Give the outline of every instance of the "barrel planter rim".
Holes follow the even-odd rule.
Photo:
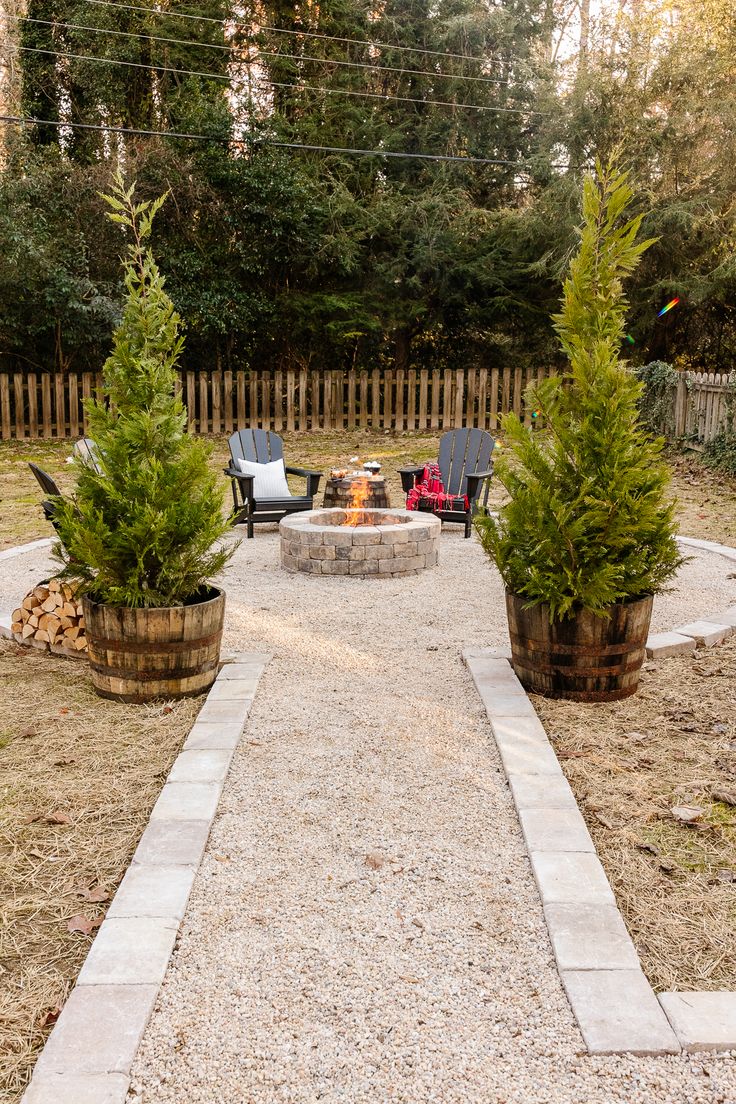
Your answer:
[[[221,596],[224,598],[226,593],[223,589],[214,585],[209,585],[200,589],[196,594],[201,594],[204,589],[209,593],[209,597],[195,601],[186,601],[177,605],[167,606],[132,607],[96,601],[87,595],[82,595],[81,600],[90,604],[90,606],[115,610],[129,610],[133,612],[145,612],[167,611],[175,609],[193,609],[199,606],[204,606],[216,600]]]
[[[122,702],[137,703],[196,696],[209,689],[217,678],[224,620],[226,592],[215,585],[207,585],[194,594],[194,601],[175,606],[131,607],[98,602],[87,596],[82,597],[93,687],[100,696]]]
[[[617,701],[632,695],[638,688],[639,673],[646,655],[646,643],[651,619],[654,595],[648,594],[614,603],[600,614],[581,608],[562,620],[549,621],[549,602],[535,602],[506,588],[506,603],[513,668],[526,690],[543,696],[585,702]],[[554,639],[558,631],[562,639]]]

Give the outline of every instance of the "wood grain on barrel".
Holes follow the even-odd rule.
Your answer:
[[[506,599],[513,667],[517,676],[527,690],[549,697],[591,702],[617,700],[634,694],[638,686],[639,672],[645,656],[653,600],[651,596],[610,606],[608,618],[582,610],[569,620],[550,622],[548,605],[542,604],[524,609],[525,599],[507,592]]]
[[[175,698],[199,694],[211,686],[217,674],[224,613],[224,593],[213,588],[213,597],[206,601],[185,606],[160,609],[131,609],[101,605],[83,598],[93,685],[101,696],[127,702],[141,702],[162,698]]]

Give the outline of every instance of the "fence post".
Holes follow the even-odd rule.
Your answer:
[[[674,436],[676,439],[685,436],[687,427],[688,379],[689,373],[682,371],[679,376],[676,387],[674,403],[674,415],[673,419],[674,427]]]

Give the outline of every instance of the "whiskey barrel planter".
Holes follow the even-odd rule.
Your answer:
[[[346,509],[350,504],[353,488],[360,480],[347,478],[341,479],[329,477],[326,482],[324,494],[323,508],[339,508]],[[384,477],[370,477],[367,482],[368,495],[364,505],[364,509],[390,509],[390,500],[387,486]]]
[[[133,609],[103,605],[83,597],[83,604],[93,685],[100,696],[123,702],[140,703],[160,698],[178,698],[200,694],[211,686],[217,675],[225,605],[225,593],[216,588],[208,588],[204,595],[186,605],[168,608]]]
[[[548,697],[590,702],[619,700],[636,693],[640,669],[645,657],[653,600],[652,595],[610,606],[608,618],[582,610],[569,619],[550,623],[548,607],[545,603],[524,609],[525,599],[507,592],[506,601],[514,671],[526,690]]]

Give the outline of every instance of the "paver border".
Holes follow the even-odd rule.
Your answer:
[[[51,547],[55,538],[40,538],[30,542],[0,551],[0,562],[19,556],[31,551],[45,547]]]
[[[542,724],[535,712],[530,719],[530,699],[513,671],[508,648],[468,649],[462,653],[488,716],[521,825],[560,977],[589,1053],[653,1055],[705,1051],[736,1051],[736,992],[669,992],[656,995],[648,982],[575,799]],[[647,656],[658,658],[715,645],[736,631],[736,605],[721,612],[703,613],[700,619],[666,633],[652,634],[647,641]],[[679,543],[719,553],[736,562],[736,549],[706,541],[678,537]]]
[[[130,1084],[130,1071],[168,965],[233,756],[239,742],[263,671],[272,656],[258,653],[236,653],[227,657],[168,775],[137,848],[83,964],[74,987],[36,1063],[21,1104],[125,1104]]]

